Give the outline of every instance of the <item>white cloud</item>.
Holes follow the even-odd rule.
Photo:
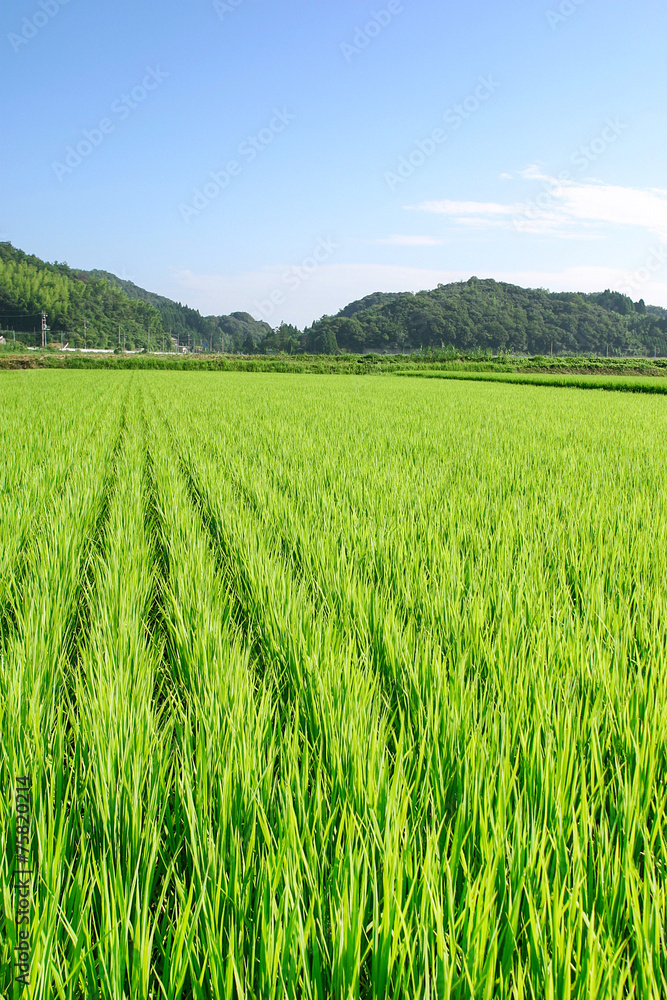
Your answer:
[[[598,221],[615,225],[624,225],[644,228],[661,236],[667,236],[667,191],[656,189],[642,190],[591,182],[584,185],[563,185],[564,210],[574,219]]]
[[[630,227],[644,230],[663,239],[667,238],[667,191],[660,189],[636,189],[606,184],[595,180],[575,181],[561,181],[541,174],[538,167],[532,166],[521,173],[524,178],[548,182],[549,186],[527,201],[510,204],[445,200],[427,201],[405,208],[449,217],[456,226],[482,228],[512,228],[529,234],[572,239],[590,239],[603,234],[603,227]]]
[[[551,179],[544,173],[542,169],[538,164],[531,164],[517,173],[520,177],[527,180],[540,180],[547,181]]]

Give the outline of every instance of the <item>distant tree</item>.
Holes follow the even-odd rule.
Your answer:
[[[334,354],[338,350],[338,346],[335,333],[332,325],[327,325],[322,332],[319,342],[319,349],[321,353],[328,354]]]

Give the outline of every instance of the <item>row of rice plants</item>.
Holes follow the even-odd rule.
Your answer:
[[[393,374],[403,377],[431,378],[470,381],[483,381],[556,387],[561,388],[565,387],[611,391],[667,395],[667,380],[659,375],[642,376],[635,374],[629,375],[550,373],[475,371],[408,371],[397,371]]]
[[[156,599],[156,555],[147,496],[146,450],[138,392],[135,387],[128,405],[123,447],[117,459],[115,486],[110,497],[103,542],[94,560],[87,595],[87,627],[79,642],[71,714],[74,783],[71,810],[65,827],[67,874],[60,884],[60,929],[48,958],[53,990],[72,997],[100,995],[115,999],[153,996],[155,954],[168,934],[171,917],[164,904],[172,885],[169,876],[172,860],[162,839],[172,770],[172,720],[161,671],[163,639],[152,618]],[[64,914],[71,931],[67,938],[62,933]]]
[[[277,864],[271,819],[277,751],[276,720],[272,717],[270,689],[256,680],[250,650],[239,621],[229,579],[218,565],[207,534],[193,505],[165,427],[151,407],[146,407],[153,509],[162,571],[161,615],[166,637],[166,669],[169,680],[169,704],[174,726],[172,783],[168,791],[169,806],[164,823],[164,848],[172,858],[177,911],[172,917],[173,928],[157,946],[164,957],[163,996],[174,997],[184,983],[194,996],[233,996],[239,982],[262,984],[251,995],[270,995],[266,986],[275,979],[275,943],[272,939],[272,907],[285,905],[268,873]]]
[[[17,777],[27,776],[32,784],[32,859],[36,870],[31,890],[34,907],[31,933],[34,995],[50,995],[45,985],[50,973],[44,957],[55,934],[67,934],[58,912],[58,884],[68,860],[62,856],[64,821],[71,806],[71,734],[69,712],[72,684],[72,664],[88,566],[96,546],[119,435],[118,425],[109,417],[122,407],[126,379],[111,387],[98,377],[90,385],[80,409],[67,397],[58,404],[63,409],[70,403],[79,419],[78,438],[64,435],[62,452],[57,439],[49,443],[54,454],[48,508],[33,511],[37,519],[25,550],[24,585],[16,576],[10,577],[9,598],[14,616],[2,652],[0,679],[0,785],[2,789],[0,826],[3,890],[0,943],[3,992],[8,992],[12,976],[16,933],[13,885],[16,819],[14,806]],[[35,397],[22,396],[19,407],[38,409],[39,387],[35,386]],[[35,439],[32,463],[39,464],[44,443]],[[106,390],[96,401],[96,389]],[[53,426],[58,428],[58,416],[53,416]]]

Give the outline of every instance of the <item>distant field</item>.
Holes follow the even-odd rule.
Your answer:
[[[472,381],[501,382],[518,384],[597,389],[658,394],[667,394],[667,378],[659,376],[650,376],[603,374],[596,375],[584,374],[518,373],[510,372],[446,371],[437,369],[428,371],[400,370],[395,375],[428,378],[453,379]]]
[[[30,997],[279,998],[656,998],[667,996],[667,402],[662,396],[468,381],[190,372],[4,371],[0,379],[0,866],[0,996],[20,996],[11,973],[18,931],[12,886],[18,815],[30,827]],[[27,813],[16,805],[22,776],[32,782]]]

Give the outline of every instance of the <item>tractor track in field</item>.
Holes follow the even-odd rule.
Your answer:
[[[150,442],[150,433],[145,408],[143,392],[138,399],[139,420],[143,435],[144,467],[143,476],[144,526],[147,536],[151,541],[159,570],[155,575],[155,585],[152,603],[147,623],[152,635],[158,632],[165,638],[164,621],[165,612],[163,594],[164,587],[168,577],[169,569],[157,506],[157,488]],[[167,655],[163,653],[163,664]]]
[[[237,588],[233,566],[232,552],[227,543],[223,533],[219,531],[211,511],[197,484],[173,430],[156,401],[152,400],[156,403],[156,411],[167,435],[172,444],[178,465],[189,500],[200,521],[215,565],[223,581],[230,582],[228,596],[231,602],[231,615],[239,634],[252,653],[259,681],[266,677],[268,666],[265,662],[261,645],[255,636],[251,621],[245,611],[244,602]],[[168,576],[168,561],[164,552],[164,543],[160,534],[157,548],[165,577]],[[148,469],[152,471],[152,460],[148,443]],[[250,581],[247,577],[242,580],[243,586],[248,586]],[[154,479],[150,480],[154,489]]]
[[[167,621],[168,611],[165,598],[171,571],[165,536],[161,526],[160,512],[158,506],[158,490],[152,449],[151,434],[142,393],[139,403],[139,417],[144,437],[144,451],[145,457],[143,494],[144,498],[144,524],[147,536],[151,541],[158,568],[155,578],[153,600],[148,616],[147,626],[153,636],[159,634],[162,638],[162,654],[159,666],[160,688],[156,701],[157,710],[161,712],[168,701],[173,705],[176,701],[178,713],[181,719],[186,717],[187,711],[180,685],[173,677]],[[174,748],[176,745],[176,738],[174,734]]]
[[[118,461],[125,443],[127,431],[127,413],[132,385],[130,381],[121,406],[117,435],[106,464],[105,473],[101,489],[98,510],[92,535],[83,562],[81,577],[81,592],[91,594],[94,583],[93,565],[96,557],[103,555],[107,544],[106,535],[109,509],[118,478]],[[77,607],[75,624],[72,635],[72,643],[76,647],[86,632],[90,600],[80,600]]]
[[[315,615],[323,621],[344,611],[342,594],[339,601],[332,603],[320,580],[308,571],[306,558],[302,552],[300,538],[288,535],[284,521],[266,516],[265,511],[275,509],[270,503],[262,503],[257,495],[236,471],[227,468],[227,474],[238,497],[256,518],[261,529],[269,527],[282,555],[283,570],[294,580],[296,587],[300,582],[305,586],[312,602]],[[400,710],[409,703],[411,694],[385,666],[392,656],[384,635],[365,635],[357,621],[350,618],[349,629],[355,640],[358,657],[362,659],[367,657],[374,672],[380,679],[394,723],[396,739],[400,734]],[[380,621],[387,615],[398,619],[405,630],[412,622],[419,634],[422,630],[424,618],[406,611],[380,591],[380,571],[375,571],[369,580],[363,580],[355,568],[350,578],[360,588],[372,589],[378,597],[378,617]],[[294,493],[289,484],[275,489],[293,503]]]

